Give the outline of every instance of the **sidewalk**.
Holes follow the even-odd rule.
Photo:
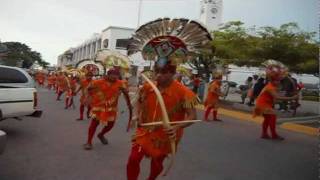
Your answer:
[[[297,109],[297,112],[295,116],[293,116],[292,112],[283,112],[277,111],[277,113],[278,117],[282,118],[301,117],[312,116],[319,115],[320,113],[320,102],[308,101],[300,101],[301,106]],[[228,109],[235,109],[237,110],[246,112],[251,113],[254,107],[255,106],[251,106],[251,107],[245,104],[240,104],[241,99],[240,94],[228,94],[228,95],[225,100],[222,100],[222,106]]]
[[[298,110],[296,116],[292,116],[292,112],[277,112],[278,120],[278,126],[281,128],[296,132],[297,132],[313,136],[317,136],[319,133],[320,124],[319,121],[319,102],[303,101],[301,102],[302,106]],[[224,100],[220,100],[220,107],[219,114],[235,118],[235,119],[249,121],[260,124],[264,121],[262,117],[257,117],[253,118],[252,113],[254,106],[249,106],[245,104],[240,104],[240,95],[236,94],[231,94]],[[203,110],[204,106],[199,106],[199,109]],[[311,117],[308,119],[306,118]]]
[[[302,133],[314,136],[318,135],[318,128],[320,128],[320,123],[318,122],[319,118],[315,119],[314,116],[319,116],[320,108],[320,102],[304,101],[300,101],[301,106],[299,107],[295,116],[293,116],[292,112],[282,112],[278,111],[277,113],[279,126],[284,129]],[[219,114],[235,118],[235,119],[249,121],[261,124],[264,118],[261,117],[252,118],[252,113],[254,106],[249,106],[245,104],[240,104],[241,99],[239,94],[233,93],[229,93],[225,100],[220,100],[220,107]],[[131,92],[130,95],[134,95],[137,90],[137,86],[131,86],[129,91]],[[307,117],[312,117],[309,121],[303,120],[303,122],[298,122],[297,119],[303,119]],[[197,109],[204,110],[203,105],[200,105]],[[283,121],[284,123],[280,122]]]

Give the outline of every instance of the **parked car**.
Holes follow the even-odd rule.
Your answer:
[[[6,133],[5,132],[0,130],[0,155],[3,153],[6,145]]]
[[[0,120],[11,118],[15,118],[20,119],[24,116],[28,116],[41,117],[42,111],[37,109],[37,90],[35,89],[35,85],[34,81],[31,77],[27,72],[20,68],[0,65]]]

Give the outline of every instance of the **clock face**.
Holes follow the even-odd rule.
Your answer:
[[[211,8],[211,12],[214,14],[216,14],[218,11],[218,9],[216,8]]]

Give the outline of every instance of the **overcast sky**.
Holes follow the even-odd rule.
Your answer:
[[[129,27],[135,28],[137,25],[139,0],[0,0],[0,40],[4,42],[9,41],[16,41],[23,42],[42,54],[43,59],[52,64],[56,64],[57,56],[62,53],[70,47],[77,46],[96,32],[100,32],[105,28],[111,25]],[[224,0],[223,21],[240,20],[244,22],[247,26],[278,26],[281,24],[289,22],[297,22],[304,31],[314,31],[318,32],[318,14],[319,4],[317,0]],[[192,19],[199,19],[200,13],[200,0],[143,0],[141,20],[142,23],[161,17],[184,17]]]

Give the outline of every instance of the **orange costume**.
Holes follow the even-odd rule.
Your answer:
[[[263,123],[262,124],[262,131],[261,138],[267,139],[271,139],[270,138],[268,134],[268,128],[270,128],[271,134],[271,138],[281,140],[285,139],[283,138],[277,134],[276,129],[276,114],[273,108],[275,100],[275,99],[274,95],[277,94],[277,84],[279,84],[280,80],[284,77],[288,69],[281,63],[277,61],[273,60],[268,60],[262,64],[266,67],[266,73],[268,80],[269,78],[269,83],[264,87],[257,99],[256,102],[255,108],[253,114],[254,117],[259,115],[263,115],[264,119]]]
[[[280,139],[277,133],[276,132],[276,116],[275,112],[273,108],[274,102],[275,100],[271,93],[273,92],[276,93],[277,89],[275,85],[270,82],[264,87],[264,88],[261,92],[256,101],[256,103],[253,114],[254,117],[262,115],[264,118],[264,120],[262,124],[262,131],[261,138],[269,139],[270,138],[268,134],[268,128],[270,127],[272,139]]]
[[[68,90],[68,84],[67,77],[65,75],[61,74],[59,75],[58,75],[56,80],[57,86],[57,100],[60,100],[60,96],[65,92]]]
[[[45,80],[45,74],[41,72],[38,72],[36,75],[36,79],[39,85],[43,85]]]
[[[87,142],[84,146],[86,150],[90,150],[92,147],[92,140],[96,130],[96,129],[100,122],[106,126],[102,130],[98,135],[98,137],[103,144],[108,144],[108,141],[103,136],[112,129],[114,125],[117,115],[117,110],[118,100],[121,90],[125,94],[124,86],[122,81],[117,79],[111,82],[111,81],[104,79],[99,80],[94,80],[88,88],[88,91],[90,94],[89,98],[91,110],[90,115],[92,119],[89,129]],[[116,71],[110,71],[109,69],[109,74],[114,73],[117,75],[119,73]]]
[[[56,80],[56,76],[54,75],[49,75],[47,79],[47,85],[48,89],[50,89],[55,86]]]
[[[254,111],[254,116],[257,116],[265,114],[275,114],[274,109],[273,111],[274,99],[270,92],[277,92],[277,87],[271,83],[268,83],[263,89],[258,97],[256,101],[256,105]]]
[[[99,80],[97,80],[93,81],[92,86],[95,89],[92,94],[92,100],[90,106],[92,107],[91,112],[91,114],[92,118],[97,120],[101,122],[102,123],[106,124],[110,121],[114,121],[116,120],[118,99],[120,94],[120,89],[124,89],[125,87],[122,81],[120,80],[116,80],[115,82],[111,83],[103,79]]]
[[[205,120],[208,121],[208,117],[211,110],[212,108],[213,112],[213,120],[215,121],[219,121],[217,118],[218,105],[219,99],[219,94],[216,92],[220,92],[221,85],[221,81],[219,80],[215,80],[209,85],[208,89],[208,93],[204,104],[206,108],[205,116]]]
[[[76,89],[77,85],[77,81],[76,78],[72,77],[67,77],[66,79],[67,83],[67,87],[66,92],[67,93],[65,97],[65,109],[69,108],[72,104],[73,106],[73,97],[75,94]]]
[[[137,179],[139,172],[139,166],[140,162],[144,156],[151,157],[152,161],[150,179],[155,178],[163,169],[153,167],[157,164],[162,167],[162,163],[166,156],[171,153],[170,141],[168,136],[162,126],[153,126],[151,127],[138,127],[134,136],[132,148],[127,167],[127,174],[128,178]],[[190,90],[179,82],[174,80],[169,86],[161,92],[168,113],[170,121],[180,121],[185,120],[186,112],[186,108],[193,108],[198,102],[195,94]],[[145,84],[140,91],[138,105],[139,123],[148,123],[161,121],[162,115],[160,107],[155,93],[149,84]],[[179,129],[176,133],[176,145],[181,140],[183,133],[183,129]]]
[[[176,153],[171,151],[174,147],[173,136],[175,135],[175,143],[178,144],[183,134],[183,129],[191,124],[182,122],[178,125],[170,126],[170,122],[179,121],[183,121],[190,118],[195,118],[195,106],[198,102],[196,94],[200,79],[195,79],[193,92],[177,81],[173,80],[177,70],[177,66],[189,60],[190,55],[203,49],[205,44],[212,40],[209,32],[202,25],[195,22],[184,19],[177,19],[161,18],[143,25],[137,29],[135,33],[132,37],[133,40],[129,43],[127,54],[130,56],[140,51],[144,60],[155,61],[154,69],[156,74],[155,78],[160,92],[158,92],[152,82],[147,79],[145,75],[143,76],[149,84],[144,84],[139,95],[137,110],[138,122],[138,127],[135,134],[131,151],[127,165],[127,180],[137,180],[140,172],[140,163],[144,156],[151,157],[150,175],[147,180],[154,180],[159,176],[163,169],[163,162],[167,155]],[[161,126],[144,126],[151,122],[161,122]],[[167,109],[169,117],[161,109]],[[163,102],[158,100],[162,99],[160,93],[163,97]]]
[[[93,79],[88,79],[86,78],[80,81],[81,94],[80,101],[80,118],[77,120],[83,120],[84,109],[86,105],[87,107],[87,116],[89,119],[90,108],[90,104],[89,106],[88,99],[89,95],[87,89],[90,84],[91,84],[92,80]]]

